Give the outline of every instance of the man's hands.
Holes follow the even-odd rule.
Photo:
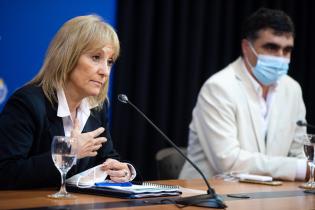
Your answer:
[[[127,182],[130,180],[131,174],[131,173],[127,164],[125,163],[120,162],[114,159],[108,159],[103,163],[102,170],[106,171],[106,172],[112,181],[117,182]]]
[[[85,133],[81,133],[80,130],[80,125],[78,120],[76,118],[74,125],[74,127],[71,133],[71,137],[75,138],[77,143],[76,145],[77,153],[77,158],[80,159],[86,157],[92,157],[97,155],[97,150],[102,147],[102,143],[106,142],[108,140],[104,137],[97,137],[106,130],[102,127],[101,127],[93,131]]]

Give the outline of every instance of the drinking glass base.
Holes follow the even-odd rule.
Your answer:
[[[56,199],[75,199],[76,197],[76,196],[66,192],[67,193],[62,192],[58,192],[50,195],[48,195],[49,198]]]
[[[310,182],[306,182],[306,183],[301,184],[299,187],[303,189],[310,190],[315,190],[315,183]]]

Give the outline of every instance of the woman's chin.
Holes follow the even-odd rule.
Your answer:
[[[89,94],[90,97],[94,97],[99,95],[100,94],[100,90],[93,90],[95,91],[91,91]]]

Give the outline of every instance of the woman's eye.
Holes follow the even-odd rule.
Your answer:
[[[96,62],[100,61],[100,56],[96,55],[94,55],[93,57],[92,55],[92,60]]]
[[[108,59],[107,64],[108,66],[112,66],[114,64],[114,60],[112,59]]]

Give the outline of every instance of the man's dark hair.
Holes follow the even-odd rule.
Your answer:
[[[275,35],[280,35],[288,33],[293,35],[292,36],[294,37],[295,29],[294,30],[294,25],[291,19],[287,14],[280,10],[276,10],[264,8],[260,8],[248,18],[245,21],[243,25],[242,32],[242,39],[248,39],[253,41],[257,39],[259,34],[258,34],[260,30],[267,29],[269,28],[274,30]]]

